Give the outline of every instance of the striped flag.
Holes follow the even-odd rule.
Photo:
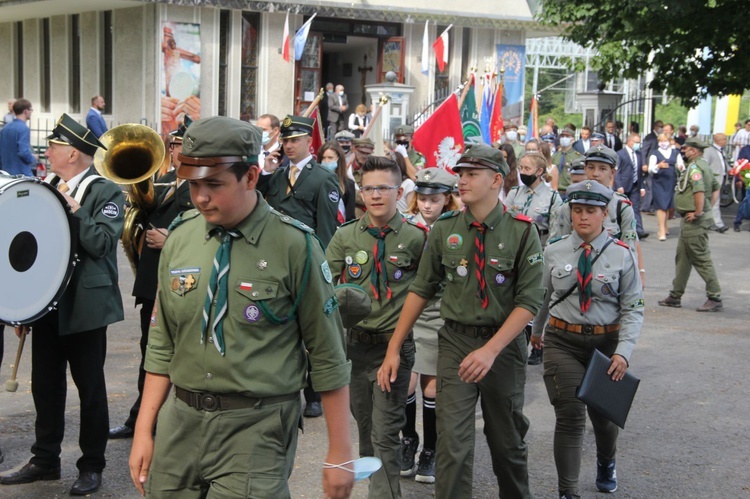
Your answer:
[[[283,32],[282,51],[282,56],[285,62],[290,62],[290,47],[289,24],[289,12],[287,11],[285,23]]]
[[[429,57],[429,32],[428,27],[429,21],[426,21],[424,30],[423,39],[422,51],[421,58],[421,71],[424,75],[428,75],[429,73],[430,58]]]
[[[442,33],[433,44],[433,48],[436,54],[438,71],[443,72],[448,62],[449,44],[449,39],[448,32],[452,26],[451,23]]]

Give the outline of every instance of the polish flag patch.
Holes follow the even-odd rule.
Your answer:
[[[239,287],[241,291],[242,290],[247,291],[251,291],[253,287],[252,283],[242,282],[241,282]]]

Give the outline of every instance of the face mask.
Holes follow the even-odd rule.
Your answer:
[[[519,139],[520,141],[524,141],[525,139],[525,135],[519,135]]]
[[[265,131],[263,131],[262,134],[262,145],[266,145],[271,141],[269,132]]]
[[[697,132],[693,130],[690,131],[690,136],[693,137],[695,137],[697,134]]]
[[[350,152],[351,146],[349,145],[342,145],[342,150],[347,153]]]
[[[538,178],[536,175],[520,174],[521,181],[522,181],[524,185],[530,187],[536,182]]]
[[[664,130],[660,127],[656,128],[655,127],[654,131],[657,135],[662,133],[662,130]]]
[[[340,91],[339,93],[338,91],[339,96],[344,96],[344,91]]]
[[[396,141],[395,143],[398,145],[402,145],[408,149],[410,144],[409,141]]]
[[[333,172],[337,169],[338,165],[337,161],[324,161],[320,163],[320,165],[329,171]]]
[[[506,133],[507,140],[512,142],[517,140],[518,136],[518,133],[515,131],[510,131]]]
[[[641,150],[641,144],[640,142],[638,143],[634,143],[632,148],[633,150],[633,151],[637,152]]]
[[[560,145],[563,147],[569,147],[572,143],[572,138],[570,137],[561,137],[560,140]]]
[[[666,150],[667,149],[670,147],[670,143],[668,142],[659,142],[659,148],[662,149]]]

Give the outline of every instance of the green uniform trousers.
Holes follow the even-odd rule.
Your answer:
[[[351,340],[347,341],[347,355],[352,364],[350,388],[350,398],[351,410],[357,422],[359,437],[359,456],[375,456],[382,460],[382,467],[370,477],[368,498],[373,499],[387,498],[392,499],[401,497],[399,480],[401,468],[400,433],[406,422],[405,410],[409,383],[415,355],[413,339],[410,334],[402,345],[400,356],[400,365],[395,382],[391,382],[391,392],[382,391],[377,384],[377,372],[385,357],[388,343],[371,345]]]
[[[706,283],[706,294],[709,299],[721,301],[721,289],[712,260],[709,245],[708,230],[704,227],[688,223],[681,219],[681,232],[678,242],[675,260],[676,266],[676,273],[670,295],[674,298],[681,298],[685,291],[693,267]]]
[[[154,452],[146,490],[148,498],[178,498],[182,499],[205,498],[216,499],[223,498],[289,498],[288,479],[292,472],[297,443],[300,418],[300,401],[298,397],[291,400],[265,405],[261,402],[254,407],[211,412],[194,409],[171,395],[160,410]]]
[[[618,342],[618,331],[600,335],[571,333],[548,325],[545,330],[544,343],[544,379],[550,402],[554,406],[556,417],[553,448],[558,477],[558,487],[560,493],[566,492],[578,499],[578,485],[587,407],[576,396],[576,392],[584,376],[587,364],[595,349],[610,357],[614,353]],[[595,411],[588,409],[588,413],[594,429],[598,459],[606,461],[615,458],[618,427]]]
[[[435,491],[437,499],[472,498],[473,466],[477,399],[480,398],[485,432],[491,455],[493,469],[498,481],[500,497],[509,498],[531,498],[528,484],[527,447],[524,439],[529,427],[528,419],[523,414],[527,353],[526,334],[521,333],[498,355],[491,369],[479,383],[466,383],[458,377],[459,365],[469,353],[485,345],[488,340],[459,333],[446,325],[438,332],[439,350],[438,356],[436,409],[437,421],[436,475]]]

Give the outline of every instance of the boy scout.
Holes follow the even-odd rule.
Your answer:
[[[711,208],[720,187],[708,164],[702,156],[704,150],[708,145],[695,138],[689,138],[682,149],[690,162],[682,172],[677,184],[675,196],[675,207],[682,217],[676,255],[676,274],[669,296],[663,300],[659,301],[659,305],[677,308],[681,307],[681,298],[685,290],[693,266],[706,283],[707,301],[696,311],[703,312],[716,312],[722,309],[721,290],[711,256],[708,239],[708,229],[712,223]]]
[[[400,443],[399,432],[406,422],[405,408],[411,371],[414,361],[414,345],[411,336],[400,345],[401,363],[395,367],[391,394],[386,394],[375,386],[376,370],[381,365],[410,284],[415,277],[417,265],[426,241],[426,228],[406,221],[397,209],[397,201],[402,194],[401,175],[398,165],[389,158],[370,156],[362,167],[362,192],[368,211],[363,217],[343,225],[333,237],[326,253],[332,271],[341,281],[356,284],[368,290],[372,301],[372,313],[348,331],[347,354],[352,363],[352,411],[358,425],[360,456],[377,456],[383,461],[383,467],[371,477],[369,491],[369,498],[400,498]]]
[[[559,142],[560,146],[552,157],[551,161],[558,171],[558,181],[557,190],[564,197],[567,187],[572,183],[569,169],[574,161],[583,157],[581,153],[572,148],[575,132],[569,128],[565,128],[560,133],[560,137]]]
[[[345,358],[343,332],[331,283],[332,277],[321,247],[308,228],[288,216],[275,212],[255,190],[259,174],[257,158],[260,151],[261,129],[247,123],[224,116],[198,120],[186,130],[177,176],[188,180],[195,208],[174,222],[159,262],[157,302],[152,317],[145,367],[147,375],[130,458],[131,478],[142,493],[145,486],[148,497],[290,497],[287,481],[293,468],[300,414],[299,392],[305,383],[307,348],[312,368],[312,382],[322,396],[329,434],[329,450],[325,463],[342,466],[352,460],[347,408],[350,365]],[[354,476],[344,469],[325,466],[322,486],[329,497],[348,497]],[[155,440],[151,437],[158,411],[159,422]],[[171,384],[175,384],[174,394],[168,397]]]
[[[378,376],[378,383],[383,390],[391,390],[399,367],[402,344],[425,306],[445,282],[441,313],[446,325],[440,329],[437,374],[437,429],[436,498],[472,498],[472,469],[474,444],[476,400],[481,396],[485,430],[501,497],[531,498],[528,482],[526,435],[529,422],[523,414],[526,354],[527,344],[523,329],[539,310],[544,294],[542,285],[543,259],[540,240],[528,217],[521,215],[511,216],[498,201],[498,194],[509,169],[500,151],[483,145],[473,145],[459,160],[456,166],[460,176],[458,189],[466,210],[445,213],[433,226],[427,246]]]

